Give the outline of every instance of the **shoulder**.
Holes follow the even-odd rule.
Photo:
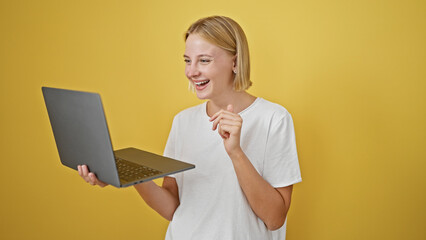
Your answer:
[[[281,105],[267,100],[262,98],[259,98],[258,100],[258,104],[260,105],[262,110],[275,113],[281,115],[286,115],[290,114],[286,108]]]
[[[261,117],[265,117],[271,120],[271,124],[273,122],[277,122],[287,118],[291,118],[291,115],[287,109],[281,105],[264,99],[262,98],[258,98],[255,103],[254,109],[253,113]]]

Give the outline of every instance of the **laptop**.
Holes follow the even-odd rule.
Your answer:
[[[61,163],[66,166],[76,170],[78,165],[87,165],[90,171],[96,174],[97,178],[102,181],[119,188],[129,186],[195,168],[195,165],[190,164],[135,148],[131,147],[114,151],[112,145],[100,95],[96,93],[93,93],[46,87],[42,87],[42,91],[57,147]]]

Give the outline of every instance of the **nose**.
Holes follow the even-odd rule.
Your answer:
[[[191,64],[186,66],[186,73],[187,77],[191,79],[194,78],[198,77],[200,74],[200,72],[198,68],[195,63],[191,63]]]

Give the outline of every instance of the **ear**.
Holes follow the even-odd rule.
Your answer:
[[[232,69],[234,73],[237,73],[237,54],[233,56],[233,69]]]

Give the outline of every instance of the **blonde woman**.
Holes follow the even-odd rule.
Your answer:
[[[190,26],[185,35],[186,46],[184,55],[185,73],[193,90],[199,99],[209,100],[199,105],[185,110],[175,116],[170,134],[165,149],[164,155],[197,165],[195,169],[171,176],[165,177],[161,187],[152,182],[137,184],[135,188],[147,204],[170,222],[166,235],[166,240],[209,239],[257,240],[278,239],[285,239],[286,217],[290,206],[293,184],[302,181],[298,161],[293,123],[291,116],[284,107],[251,95],[245,91],[251,86],[248,43],[242,28],[231,18],[220,16],[213,16],[198,20]],[[78,167],[80,175],[90,184],[104,187],[106,183],[100,182],[84,165]]]

